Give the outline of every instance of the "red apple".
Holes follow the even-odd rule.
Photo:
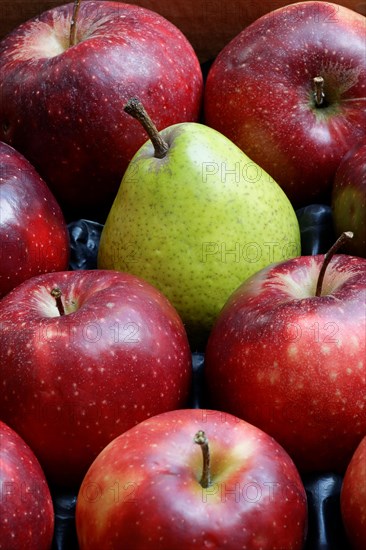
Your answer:
[[[188,398],[191,379],[191,355],[185,330],[177,313],[165,297],[152,286],[132,275],[111,271],[91,270],[85,271],[50,273],[29,279],[5,296],[0,303],[0,378],[2,382],[2,398],[0,402],[0,417],[21,435],[34,451],[39,459],[48,479],[55,485],[74,486],[79,483],[92,461],[109,441],[142,420],[161,412],[183,406]]]
[[[69,253],[69,239],[67,227],[61,209],[46,184],[35,170],[23,156],[8,145],[0,142],[0,298],[23,281],[35,275],[46,272],[64,270],[68,269]]]
[[[348,537],[352,544],[352,548],[356,550],[364,550],[366,547],[366,435],[360,443],[355,452],[347,468],[343,481],[341,492],[341,512],[343,521]]]
[[[295,207],[328,200],[335,172],[342,158],[355,142],[366,135],[366,114],[365,103],[366,69],[365,16],[333,3],[308,1],[285,6],[263,16],[241,32],[220,52],[210,69],[207,80],[204,102],[206,123],[224,134],[237,144],[250,158],[270,174],[284,190]]]
[[[76,525],[80,550],[115,550],[127,547],[131,550],[188,550],[208,548],[222,548],[233,550],[241,548],[271,550],[276,548],[301,549],[306,535],[307,515],[306,494],[297,470],[287,453],[270,437],[255,427],[235,417],[213,410],[186,409],[161,414],[145,421],[114,440],[103,450],[90,467],[81,485],[76,506]]]
[[[214,59],[221,49],[245,27],[266,13],[282,6],[296,2],[296,0],[263,0],[259,2],[255,0],[233,0],[227,1],[215,0],[148,0],[130,0],[126,3],[139,5],[156,11],[181,29],[192,44],[201,62]],[[0,20],[0,38],[24,21],[56,5],[62,4],[64,0],[40,0],[33,2],[26,0],[12,0],[5,3],[2,12],[3,16]],[[350,8],[366,15],[366,3],[362,0],[340,0],[339,4]]]
[[[50,550],[52,541],[54,526],[54,515],[51,494],[45,476],[37,459],[33,452],[17,433],[16,433],[0,420],[0,515],[1,519],[0,526],[0,548],[6,550]]]
[[[133,155],[147,139],[142,127],[122,110],[128,98],[136,95],[141,98],[160,129],[177,122],[198,120],[202,93],[202,75],[199,63],[192,46],[180,31],[163,17],[149,10],[124,3],[105,1],[82,1],[76,21],[76,44],[71,46],[70,28],[73,11],[73,3],[54,8],[19,26],[0,42],[0,139],[14,146],[33,164],[50,187],[68,218],[79,215],[93,219],[104,219],[111,206],[127,164]]]
[[[336,236],[340,235],[344,231],[351,230],[354,234],[354,238],[348,242],[344,250],[350,254],[366,257],[366,137],[348,152],[342,160],[336,172],[332,190],[332,210],[333,220]]]
[[[206,352],[205,376],[210,396],[210,406],[232,413],[256,425],[274,437],[288,452],[301,472],[344,472],[352,454],[366,431],[366,259],[344,255],[336,255],[330,260],[320,292],[316,293],[317,282],[324,259],[323,255],[300,257],[270,266],[260,271],[237,289],[224,306],[210,335]]]

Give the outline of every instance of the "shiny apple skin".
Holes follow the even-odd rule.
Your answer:
[[[69,261],[69,236],[67,226],[61,209],[49,188],[36,171],[22,155],[7,144],[0,142],[0,298],[22,282],[31,277],[42,273],[67,270]]]
[[[266,268],[255,275],[235,291],[223,308],[209,338],[205,358],[205,378],[210,398],[210,406],[233,414],[254,424],[274,437],[288,452],[301,472],[335,472],[343,474],[355,449],[366,431],[366,259],[339,254],[333,257],[326,271],[321,295],[316,297],[315,292],[318,276],[324,255],[304,256]]]
[[[29,279],[5,296],[0,303],[0,379],[2,383],[2,397],[0,401],[0,417],[19,433],[35,452],[49,481],[55,486],[76,488],[94,458],[114,437],[150,416],[169,410],[183,407],[188,400],[191,382],[191,354],[183,323],[172,305],[155,287],[129,274],[112,271],[94,270],[47,273]],[[60,315],[50,291],[55,288],[61,289],[65,315]]]
[[[201,62],[212,61],[226,44],[247,26],[261,16],[270,11],[295,2],[294,0],[264,0],[260,2],[253,0],[232,0],[224,2],[220,0],[181,0],[131,0],[126,3],[139,5],[157,12],[177,26],[186,36],[193,46]],[[21,23],[30,18],[57,5],[61,5],[64,0],[40,0],[35,3],[24,0],[15,0],[7,5],[3,17],[0,21],[0,37],[3,37]],[[366,4],[361,0],[339,0],[339,4],[366,15]]]
[[[296,208],[315,202],[329,201],[333,178],[341,160],[355,142],[366,135],[366,106],[365,102],[366,72],[365,17],[349,9],[326,2],[303,2],[281,8],[264,16],[242,31],[220,52],[210,69],[205,89],[205,122],[231,139],[255,162],[270,174],[284,190]],[[325,97],[323,107],[317,107],[313,95],[313,77],[323,76]]]
[[[54,510],[50,490],[43,471],[34,453],[19,435],[0,420],[0,515],[1,519],[0,526],[0,547],[5,550],[50,550],[51,546],[54,528]]]
[[[159,130],[173,123],[197,120],[200,112],[202,95],[202,72],[196,55],[188,41],[178,29],[158,14],[140,7],[117,2],[83,0],[81,4],[77,20],[77,43],[69,48],[69,37],[73,6],[72,2],[47,11],[17,27],[0,42],[0,139],[18,149],[35,167],[54,193],[68,221],[82,217],[104,222],[112,204],[123,174],[134,153],[148,138],[141,125],[122,110],[130,97],[138,96]]]
[[[149,419],[117,438],[97,457],[83,480],[77,499],[76,521],[80,550],[201,550],[205,548],[235,550],[240,548],[270,550],[299,550],[303,548],[307,527],[306,494],[299,475],[287,453],[270,437],[255,427],[232,416],[216,411],[186,409],[162,414]],[[205,490],[199,483],[202,472],[202,451],[194,441],[194,435],[203,429],[207,437],[211,456],[212,484]]]

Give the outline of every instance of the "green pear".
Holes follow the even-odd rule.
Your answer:
[[[133,157],[126,171],[102,232],[98,255],[98,267],[129,272],[146,280],[162,291],[179,312],[193,345],[203,345],[219,312],[232,292],[247,278],[269,264],[300,255],[300,233],[297,218],[290,201],[277,183],[263,170],[246,156],[234,143],[217,131],[200,123],[187,122],[169,126],[159,133],[138,100],[132,99],[124,109],[141,122],[151,137]]]

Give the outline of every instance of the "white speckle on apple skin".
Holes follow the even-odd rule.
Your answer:
[[[294,358],[297,356],[298,352],[298,347],[293,344],[288,347],[287,353],[289,357]]]
[[[50,547],[52,541],[54,522],[54,517],[52,501],[47,482],[38,461],[29,447],[15,432],[2,422],[0,422],[0,476],[3,485],[2,489],[3,495],[1,506],[2,536],[0,544],[2,548],[24,547],[45,549]],[[20,529],[11,529],[10,525],[15,526],[14,518],[17,518]]]

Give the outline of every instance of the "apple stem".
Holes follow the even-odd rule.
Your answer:
[[[200,446],[202,451],[203,461],[203,466],[201,479],[200,484],[203,488],[207,488],[211,485],[210,462],[210,453],[209,449],[208,440],[206,436],[204,431],[200,430],[196,434],[194,438],[194,442]]]
[[[76,40],[76,34],[77,28],[76,26],[78,14],[80,6],[80,0],[74,0],[73,12],[70,27],[70,35],[69,39],[70,47],[76,45],[77,41]]]
[[[124,107],[124,111],[134,118],[138,120],[145,130],[153,144],[155,152],[154,156],[160,159],[164,158],[169,148],[168,144],[163,140],[158,131],[155,125],[147,113],[144,107],[138,98],[131,98]]]
[[[316,76],[318,77],[314,77],[313,81],[314,85],[314,97],[317,108],[318,107],[322,106],[324,101],[325,96],[324,89],[324,78],[320,76]]]
[[[55,298],[56,304],[57,307],[60,315],[61,316],[65,315],[65,310],[61,299],[62,293],[60,289],[56,287],[51,290],[51,296],[53,296]]]
[[[349,231],[347,232],[343,232],[337,240],[325,255],[324,258],[323,263],[320,270],[317,283],[315,296],[320,297],[321,295],[325,272],[332,258],[337,251],[344,243],[353,238],[353,232]]]

